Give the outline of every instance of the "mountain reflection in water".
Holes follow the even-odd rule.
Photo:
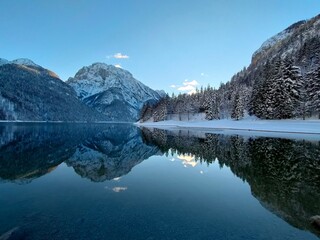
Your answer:
[[[261,137],[243,137],[236,135],[206,134],[197,137],[192,133],[185,131],[171,132],[157,129],[151,130],[145,129],[141,130],[130,124],[0,124],[1,137],[0,142],[0,177],[3,182],[28,183],[52,171],[60,164],[64,162],[82,177],[94,182],[101,182],[119,178],[129,173],[133,167],[154,155],[175,155],[185,167],[194,167],[198,164],[204,163],[208,165],[217,162],[221,167],[226,166],[237,176],[250,185],[252,195],[266,208],[293,226],[303,230],[307,230],[320,237],[320,232],[310,224],[310,216],[320,215],[320,141],[312,141]],[[120,186],[110,189],[115,192],[127,191],[127,187]]]
[[[110,124],[106,125],[98,124],[62,124],[36,125],[32,124],[24,125],[13,125],[0,125],[1,138],[0,143],[0,179],[20,183],[27,183],[51,171],[57,166],[63,162],[74,168],[75,172],[81,176],[97,182],[108,180],[119,177],[128,173],[136,165],[153,155],[160,153],[157,147],[153,146],[149,146],[143,143],[139,129],[129,124]]]

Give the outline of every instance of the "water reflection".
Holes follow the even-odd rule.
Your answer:
[[[177,160],[178,159],[183,162],[181,163],[185,166],[184,167],[192,166],[190,167],[195,167],[198,163],[195,158],[195,156],[188,154],[181,154],[177,156]]]
[[[13,181],[19,183],[27,183],[53,170],[58,165],[69,158],[73,153],[78,142],[85,138],[81,132],[73,131],[69,127],[62,125],[47,125],[39,126],[30,124],[24,125],[2,124],[0,127],[1,138],[0,143],[0,178],[3,180]]]
[[[133,167],[151,156],[159,153],[158,147],[153,146],[149,146],[143,143],[139,129],[127,124],[89,125],[81,124],[3,124],[0,127],[1,138],[0,141],[0,178],[3,181],[10,181],[18,183],[28,183],[37,178],[53,170],[62,162],[66,162],[68,166],[73,167],[76,173],[81,176],[97,182],[108,180],[119,177],[128,173]]]
[[[74,124],[0,124],[0,178],[4,181],[19,183],[28,183],[52,171],[60,164],[64,162],[82,177],[94,182],[101,182],[113,179],[118,185],[105,187],[105,191],[110,191],[122,195],[130,192],[130,186],[118,184],[119,179],[130,172],[132,168],[151,156],[165,154],[171,159],[175,159],[191,169],[201,164],[207,164],[218,163],[221,167],[226,166],[238,177],[250,185],[252,195],[267,209],[297,228],[310,231],[320,237],[320,232],[310,224],[309,217],[320,214],[320,141],[295,140],[260,137],[243,137],[235,135],[231,136],[216,134],[195,135],[185,131],[171,132],[156,129],[152,130],[145,129],[141,130],[129,124],[100,124],[94,125]],[[202,169],[199,174],[205,174]]]
[[[75,152],[66,162],[68,166],[72,166],[79,175],[96,182],[100,182],[117,178],[127,174],[135,166],[151,156],[158,154],[159,152],[157,147],[148,145],[143,143],[139,129],[129,125],[124,125],[120,128],[112,127],[88,139],[77,147]]]
[[[172,132],[156,129],[152,130],[144,129],[143,134],[147,142],[157,145],[164,153],[175,153],[179,156],[189,156],[182,159],[194,159],[199,162],[204,162],[210,164],[217,161],[221,167],[225,166],[229,167],[236,176],[249,183],[251,189],[252,195],[258,199],[263,206],[292,225],[298,228],[310,231],[320,236],[320,231],[310,224],[310,217],[320,213],[320,142],[316,141],[294,140],[274,138],[257,137],[253,138],[237,136],[230,136],[214,134],[205,134],[201,137],[195,137],[187,131]]]

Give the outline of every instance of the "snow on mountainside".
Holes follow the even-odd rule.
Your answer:
[[[34,63],[34,62],[29,59],[25,58],[19,58],[21,59],[17,59],[10,62],[10,63],[14,63],[15,64],[29,66],[38,67],[40,66]]]
[[[304,21],[300,21],[292,25],[291,26],[272,37],[270,38],[262,44],[260,48],[253,53],[253,59],[258,55],[264,52],[265,52],[273,47],[277,44],[278,44],[282,41],[292,36],[295,32],[298,27],[306,23],[306,21],[302,20]]]
[[[79,98],[88,105],[96,109],[100,112],[108,116],[109,120],[133,121],[137,120],[141,109],[146,102],[155,103],[162,97],[158,92],[151,89],[134,78],[131,73],[123,69],[103,63],[95,63],[91,65],[81,68],[74,77],[68,79],[67,83],[74,88]]]
[[[297,22],[293,24],[286,29],[272,37],[263,43],[261,47],[253,54],[252,59],[252,64],[264,63],[266,59],[274,58],[276,56],[280,56],[283,58],[297,53],[298,50],[309,40],[313,37],[319,37],[320,23],[320,15],[319,15],[309,20],[305,20]]]
[[[5,64],[9,64],[11,63],[20,65],[31,66],[36,67],[40,67],[39,65],[35,64],[32,60],[25,58],[16,59],[11,61],[5,60],[7,59],[0,58],[0,66]]]
[[[269,39],[263,43],[259,49],[255,52],[254,51],[253,57],[258,54],[264,51],[265,51],[273,46],[284,39],[292,35],[293,31],[287,30],[287,29],[277,34]]]
[[[61,80],[55,73],[36,64],[30,60],[26,59],[18,59],[10,62],[0,58],[0,72],[0,120],[38,121],[99,121],[106,120],[105,116],[90,108],[78,99],[76,94],[72,87]]]

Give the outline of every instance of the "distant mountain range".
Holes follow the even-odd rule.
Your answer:
[[[102,63],[95,63],[88,67],[84,67],[78,71],[74,78],[70,78],[67,82],[63,82],[54,72],[44,68],[28,59],[18,59],[11,61],[4,59],[0,59],[0,120],[39,121],[123,121],[132,122],[138,120],[139,114],[141,109],[145,103],[149,103],[153,104],[161,99],[163,93],[154,91],[137,80],[127,71],[113,66]]]

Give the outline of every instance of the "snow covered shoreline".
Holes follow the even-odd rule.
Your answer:
[[[204,131],[209,130],[216,130],[239,131],[246,131],[267,132],[271,132],[303,134],[320,134],[320,120],[242,120],[238,121],[232,120],[213,120],[211,121],[170,121],[152,122],[136,123],[136,125],[146,127],[166,129],[181,129],[200,130]]]

